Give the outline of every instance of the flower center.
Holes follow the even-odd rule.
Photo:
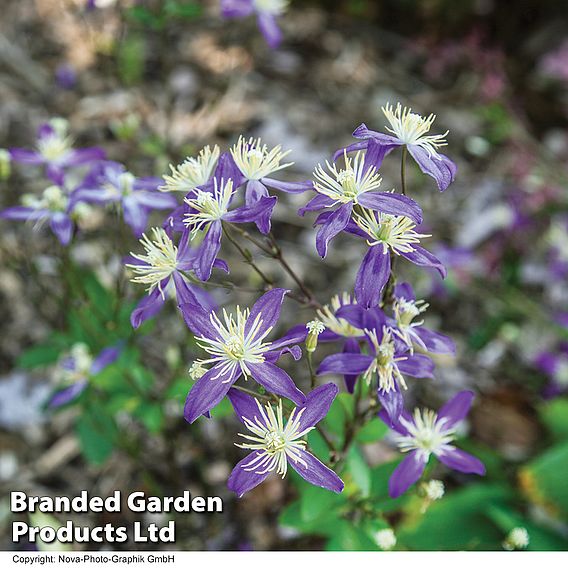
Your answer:
[[[382,110],[390,125],[387,130],[393,134],[401,141],[405,144],[412,145],[417,145],[425,149],[431,157],[439,158],[437,148],[447,145],[445,138],[449,131],[440,135],[426,135],[429,131],[436,117],[433,113],[426,118],[412,112],[410,108],[404,107],[398,102],[395,109],[388,102]]]
[[[256,10],[260,12],[265,12],[274,15],[279,15],[283,13],[286,9],[290,0],[253,0],[253,3]]]
[[[83,343],[77,343],[72,346],[68,354],[58,363],[55,373],[55,377],[59,382],[69,384],[77,382],[84,379],[89,375],[93,360],[87,345]]]
[[[163,191],[178,191],[187,193],[197,187],[205,184],[210,178],[219,157],[220,149],[216,144],[213,148],[207,146],[202,149],[196,158],[192,157],[187,158],[183,163],[175,167],[170,164],[171,175],[164,175],[165,184],[158,188]]]
[[[300,430],[300,419],[305,409],[301,409],[298,413],[294,407],[287,422],[284,423],[282,404],[281,399],[275,410],[270,403],[263,407],[256,399],[258,413],[251,419],[243,417],[244,424],[252,434],[238,434],[249,442],[235,445],[238,447],[260,452],[257,458],[248,464],[244,471],[252,471],[259,474],[275,471],[283,477],[287,474],[288,458],[307,467],[306,462],[302,459],[301,454],[306,444],[301,438],[314,428],[312,427]]]
[[[396,441],[401,451],[405,452],[415,450],[419,450],[427,455],[438,453],[443,450],[452,442],[455,437],[455,431],[451,428],[446,430],[444,427],[445,420],[438,420],[437,412],[427,409],[421,410],[417,408],[414,411],[412,420],[408,420],[402,416],[400,420],[408,431],[408,435],[402,436],[398,436]]]
[[[357,152],[352,160],[344,151],[345,168],[340,170],[336,165],[326,161],[326,166],[329,171],[327,173],[319,163],[313,174],[316,181],[314,184],[316,191],[331,198],[336,202],[344,203],[351,202],[358,203],[358,196],[365,192],[377,190],[380,186],[382,179],[374,167],[365,168],[364,152]]]
[[[417,233],[414,229],[415,225],[412,220],[404,216],[396,216],[364,209],[359,213],[355,214],[354,219],[356,223],[371,239],[366,241],[369,246],[375,246],[381,244],[386,245],[384,251],[386,255],[388,247],[396,254],[402,252],[411,252],[415,249],[413,245],[419,243],[421,238],[431,237],[431,235]]]
[[[238,140],[237,144],[230,150],[232,156],[239,169],[248,180],[257,180],[267,176],[277,171],[292,165],[292,163],[280,164],[281,160],[290,153],[290,150],[282,152],[280,144],[269,150],[266,144],[261,144],[261,138],[255,139],[251,138],[247,141],[241,136]]]
[[[152,233],[153,239],[151,240],[145,233],[139,241],[145,249],[146,254],[137,254],[131,253],[132,256],[144,264],[126,264],[126,266],[134,271],[135,275],[130,281],[137,283],[149,284],[147,290],[149,293],[158,286],[164,298],[164,290],[161,289],[161,282],[177,270],[177,258],[178,250],[163,228],[153,228]]]
[[[378,388],[385,393],[394,390],[397,382],[404,388],[407,388],[405,381],[396,363],[406,359],[406,357],[395,357],[396,353],[395,346],[390,329],[383,327],[383,337],[379,343],[376,330],[365,330],[365,331],[375,350],[375,358],[363,375],[363,377],[369,384],[373,374],[377,372],[378,378]]]
[[[330,304],[322,307],[317,313],[318,317],[325,326],[333,332],[343,337],[360,337],[364,335],[363,330],[356,328],[343,318],[336,316],[336,312],[344,305],[353,305],[358,302],[345,292],[341,295],[335,295],[330,299]]]
[[[56,132],[44,137],[38,141],[38,151],[47,161],[54,162],[63,157],[68,153],[71,147],[71,138],[60,135]]]
[[[35,209],[46,209],[55,212],[62,212],[66,210],[68,205],[68,198],[60,187],[56,186],[51,186],[45,189],[40,199],[38,199],[33,196],[25,196],[23,200],[24,204]]]
[[[222,179],[220,184],[214,178],[214,188],[213,193],[201,190],[197,190],[195,197],[185,197],[184,202],[196,211],[185,214],[184,224],[192,229],[191,234],[193,239],[197,232],[208,226],[212,222],[220,220],[227,213],[233,193],[233,184],[232,180],[228,180],[225,184]]]

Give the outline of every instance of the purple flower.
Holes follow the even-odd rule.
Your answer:
[[[263,234],[267,234],[270,230],[272,212],[277,201],[277,197],[261,197],[253,206],[243,206],[229,211],[235,191],[232,179],[217,179],[217,173],[213,180],[213,188],[199,188],[189,194],[184,200],[187,207],[183,222],[186,227],[191,230],[192,239],[201,231],[207,231],[199,250],[196,268],[196,274],[203,282],[209,279],[213,265],[221,246],[221,239],[224,221],[231,223],[242,223],[255,222]]]
[[[38,165],[45,165],[47,175],[56,185],[63,185],[65,170],[69,168],[93,163],[105,158],[105,153],[103,149],[95,147],[82,149],[72,149],[72,139],[68,136],[68,126],[67,121],[60,119],[53,119],[38,129],[37,141],[35,151],[21,148],[14,148],[9,151],[13,161],[25,164]]]
[[[34,222],[34,228],[38,228],[48,221],[51,229],[63,246],[68,245],[72,238],[74,227],[74,220],[79,219],[89,212],[85,209],[86,205],[75,198],[76,191],[68,195],[60,186],[49,186],[39,198],[30,194],[24,195],[22,199],[22,205],[8,208],[0,212],[0,218],[19,221],[27,221]]]
[[[290,351],[296,360],[302,355],[298,345],[289,350],[288,346],[304,341],[307,333],[305,326],[298,326],[292,329],[280,340],[269,342],[265,341],[279,319],[282,303],[287,290],[276,288],[266,293],[249,309],[241,309],[238,305],[233,315],[223,310],[222,321],[214,311],[207,311],[197,305],[190,303],[179,305],[186,323],[195,336],[197,344],[209,354],[209,359],[196,361],[191,370],[192,377],[199,379],[190,391],[186,401],[184,415],[187,421],[191,423],[219,403],[239,377],[251,377],[269,391],[288,398],[298,404],[303,404],[305,395],[298,389],[289,375],[274,364],[284,352]]]
[[[336,151],[335,159],[346,150],[349,152],[364,149],[372,153],[375,159],[373,165],[379,169],[385,156],[396,147],[405,146],[420,168],[422,172],[434,178],[441,192],[443,191],[454,181],[457,169],[455,163],[446,156],[438,152],[438,148],[448,145],[444,138],[449,132],[439,135],[427,135],[435,119],[435,115],[431,114],[426,118],[411,112],[410,108],[402,107],[398,102],[395,110],[389,103],[382,110],[390,126],[385,127],[392,134],[386,134],[370,130],[362,123],[353,133],[354,137],[365,141],[355,143],[346,148]]]
[[[399,497],[420,478],[432,454],[448,467],[457,471],[465,473],[485,474],[485,467],[479,460],[470,454],[453,446],[452,442],[455,438],[456,427],[465,417],[469,411],[475,394],[470,391],[461,391],[440,409],[438,413],[427,409],[415,409],[413,415],[403,412],[398,421],[393,425],[389,416],[383,410],[379,414],[382,420],[394,430],[395,436],[394,440],[401,451],[408,454],[394,471],[389,481],[389,493],[392,498]]]
[[[543,395],[547,398],[555,397],[568,390],[568,342],[561,342],[556,351],[546,351],[539,354],[534,361],[535,366],[543,373],[550,378],[550,382],[546,387]]]
[[[55,408],[68,403],[77,398],[85,389],[88,385],[90,377],[96,375],[117,359],[121,351],[121,347],[108,347],[102,350],[98,356],[94,359],[92,357],[87,346],[81,342],[73,346],[69,354],[61,360],[56,370],[56,378],[60,383],[69,385],[55,394],[51,399],[49,403],[50,407]]]
[[[361,376],[369,385],[376,374],[377,378],[377,391],[378,399],[386,410],[392,421],[397,420],[403,409],[403,398],[400,388],[407,388],[403,373],[418,378],[433,378],[434,364],[428,357],[408,351],[408,347],[400,341],[396,342],[391,329],[386,326],[387,318],[379,308],[365,310],[358,306],[349,306],[338,310],[337,314],[357,328],[364,329],[371,354],[348,352],[331,355],[324,359],[317,370],[317,375],[338,374]]]
[[[76,191],[76,197],[83,201],[100,204],[117,203],[122,206],[125,221],[132,229],[136,237],[140,237],[146,228],[150,212],[155,209],[173,209],[177,204],[176,197],[157,191],[158,187],[161,183],[161,179],[152,177],[142,178],[136,178],[119,163],[107,161],[95,166]]]
[[[394,335],[399,338],[412,350],[415,345],[424,350],[434,353],[455,354],[455,345],[452,339],[444,335],[428,329],[423,326],[423,320],[415,321],[417,317],[427,309],[428,305],[425,301],[416,299],[412,286],[408,283],[395,284],[393,310],[394,320],[391,326]]]
[[[372,307],[378,305],[383,290],[388,281],[391,271],[391,253],[402,256],[418,266],[434,268],[442,277],[446,277],[446,269],[437,257],[419,245],[420,239],[431,235],[420,234],[415,231],[415,225],[409,217],[386,214],[365,209],[354,217],[355,226],[350,230],[359,236],[366,239],[370,248],[365,255],[358,271],[355,284],[355,292],[358,303],[365,307]]]
[[[187,273],[195,270],[197,251],[189,247],[188,240],[188,233],[183,234],[177,247],[162,228],[152,228],[152,240],[145,234],[140,241],[145,250],[145,254],[137,254],[131,253],[130,262],[125,265],[132,269],[135,275],[131,281],[148,285],[148,295],[141,300],[131,314],[131,323],[134,328],[138,328],[143,322],[157,314],[164,305],[166,298],[166,292],[172,282],[177,304],[195,303],[209,311],[215,309],[216,304],[208,293],[188,280]],[[217,259],[214,265],[228,272],[228,268],[225,262]]]
[[[233,470],[228,481],[228,488],[233,491],[240,497],[258,485],[273,472],[285,477],[289,465],[309,483],[337,493],[343,491],[344,483],[335,473],[305,449],[307,443],[302,439],[321,420],[325,417],[338,391],[336,384],[328,383],[313,390],[301,405],[295,407],[285,422],[281,399],[276,410],[269,404],[263,407],[257,400],[235,389],[230,389],[228,396],[239,418],[250,432],[246,434],[240,434],[246,441],[236,446],[252,451],[249,455],[238,463]]]
[[[354,212],[357,216],[367,210],[374,210],[393,215],[405,216],[416,223],[422,223],[422,212],[420,206],[413,200],[401,194],[378,191],[381,183],[381,177],[374,166],[368,164],[368,156],[358,151],[353,160],[345,155],[345,169],[338,169],[336,165],[326,162],[329,173],[325,171],[321,165],[317,166],[314,172],[315,181],[314,188],[318,194],[304,207],[299,210],[299,215],[304,215],[306,211],[315,211],[326,209],[325,213],[321,214],[316,223],[322,225],[316,237],[316,245],[319,255],[325,258],[329,241],[346,228],[351,220]]]
[[[350,323],[345,319],[337,315],[338,311],[345,306],[356,305],[356,300],[349,294],[344,292],[342,295],[336,295],[331,298],[330,303],[322,307],[317,313],[319,319],[326,328],[319,336],[318,340],[322,342],[337,342],[343,345],[342,350],[345,353],[360,353],[360,340],[365,339],[365,332]],[[345,374],[344,378],[347,389],[350,393],[353,393],[357,375]]]
[[[63,89],[67,90],[71,90],[76,87],[77,81],[77,74],[75,70],[71,65],[65,63],[58,66],[55,72],[55,79],[58,86]]]
[[[221,13],[224,18],[228,19],[237,18],[241,19],[256,13],[258,26],[268,45],[273,49],[277,48],[280,44],[282,39],[282,35],[277,23],[277,17],[283,14],[288,4],[288,0],[221,0]]]

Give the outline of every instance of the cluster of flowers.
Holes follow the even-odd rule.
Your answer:
[[[240,138],[227,152],[208,146],[176,167],[161,180],[150,178],[137,179],[120,165],[106,160],[99,150],[73,151],[65,132],[53,124],[41,129],[37,151],[12,150],[12,159],[46,165],[49,178],[60,188],[62,205],[41,204],[6,210],[2,216],[20,219],[50,218],[56,235],[64,242],[54,225],[54,215],[65,215],[71,224],[73,208],[79,203],[118,204],[126,221],[140,238],[144,253],[132,253],[126,264],[133,273],[132,281],[146,285],[148,292],[131,315],[134,328],[157,314],[169,294],[173,295],[187,325],[207,356],[194,362],[189,372],[195,382],[188,395],[183,413],[189,423],[207,415],[226,395],[248,432],[238,446],[251,452],[233,469],[228,486],[240,496],[262,482],[272,471],[284,476],[289,465],[312,484],[340,493],[344,484],[337,474],[308,451],[305,437],[326,415],[339,389],[334,383],[322,384],[306,394],[276,362],[287,353],[296,361],[302,357],[301,343],[312,354],[319,340],[336,344],[339,352],[325,357],[315,375],[343,374],[347,391],[353,392],[358,379],[372,386],[382,407],[378,415],[392,430],[395,443],[406,456],[390,478],[390,494],[396,498],[418,480],[432,454],[449,467],[462,472],[484,474],[484,468],[480,461],[452,445],[458,423],[465,418],[474,397],[468,390],[458,394],[437,412],[420,408],[409,414],[404,408],[405,377],[433,378],[434,364],[428,353],[454,353],[454,344],[448,337],[426,328],[420,318],[428,304],[416,298],[409,283],[394,283],[393,260],[399,256],[445,276],[443,263],[419,244],[426,235],[415,230],[422,221],[421,206],[403,192],[380,191],[381,177],[378,171],[386,155],[402,146],[403,163],[409,153],[423,172],[434,178],[441,192],[453,181],[457,167],[437,150],[446,144],[444,135],[428,135],[435,116],[422,117],[399,105],[383,107],[389,134],[371,131],[363,124],[353,132],[358,141],[336,153],[333,161],[316,167],[313,181],[283,182],[271,176],[292,164],[282,162],[288,153],[279,146],[270,149],[259,139]],[[354,292],[334,296],[329,304],[318,308],[314,321],[294,326],[277,339],[269,338],[277,325],[288,290],[272,287],[249,308],[218,308],[213,297],[203,288],[214,267],[229,272],[228,264],[219,257],[223,235],[238,247],[230,234],[232,224],[254,223],[262,235],[270,235],[272,214],[278,199],[272,192],[316,193],[298,213],[318,212],[316,246],[319,256],[326,257],[331,239],[343,232],[362,239],[368,246],[356,275]],[[75,189],[67,190],[66,168],[97,160]],[[151,209],[171,209],[163,224],[144,234]],[[238,380],[254,380],[263,390],[243,389]],[[184,195],[179,206],[175,194]]]

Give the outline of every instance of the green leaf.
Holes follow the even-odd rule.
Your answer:
[[[568,519],[568,484],[566,480],[568,469],[568,443],[564,443],[555,446],[535,459],[522,469],[519,475],[522,489],[530,501],[546,509],[548,513],[554,517]]]
[[[308,534],[330,536],[336,534],[338,522],[342,522],[334,515],[340,511],[330,511],[330,515],[311,521],[306,521],[302,518],[300,501],[295,501],[283,509],[279,517],[279,525],[292,528],[303,534]]]
[[[161,406],[158,404],[150,404],[144,403],[138,407],[134,415],[139,418],[151,433],[156,434],[160,432],[163,426],[164,420],[164,415]]]
[[[302,486],[300,502],[300,509],[302,521],[309,522],[314,521],[322,517],[329,517],[332,510],[335,514],[345,499],[342,494],[337,494],[319,487],[314,486],[310,484],[306,483]]]
[[[337,522],[336,528],[336,532],[333,537],[329,540],[326,546],[326,551],[375,551],[379,549],[376,543],[363,532],[346,521]]]
[[[375,442],[383,438],[387,431],[388,431],[388,427],[382,421],[378,419],[374,419],[367,423],[360,429],[355,437],[356,441],[363,444]]]
[[[358,450],[356,446],[352,446],[349,451],[346,462],[346,470],[357,487],[363,496],[366,497],[370,495],[372,483],[371,471],[362,453]]]
[[[103,464],[113,451],[117,432],[113,422],[102,414],[84,413],[79,419],[76,425],[76,431],[83,454],[90,463],[97,465]]]
[[[539,411],[540,417],[541,419],[555,438],[559,440],[568,439],[568,399],[557,398],[540,406]]]
[[[477,483],[448,495],[441,500],[430,505],[425,514],[409,517],[399,529],[397,535],[399,543],[413,550],[501,550],[502,532],[486,520],[485,513],[488,507],[498,504],[505,504],[511,497],[511,491],[504,486]]]
[[[46,366],[53,364],[58,360],[61,351],[55,346],[51,344],[46,344],[29,348],[21,354],[16,363],[16,366],[23,369],[31,369],[39,367]]]
[[[145,55],[146,47],[143,36],[130,34],[118,45],[117,61],[118,73],[123,83],[129,86],[139,83],[144,72],[146,53]]]

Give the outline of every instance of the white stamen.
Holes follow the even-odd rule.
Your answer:
[[[243,416],[244,424],[253,435],[238,434],[250,442],[235,445],[241,448],[261,452],[257,458],[248,464],[245,470],[261,474],[274,471],[283,477],[287,474],[288,459],[307,467],[306,463],[301,457],[301,451],[305,448],[306,442],[300,439],[313,429],[313,426],[300,431],[300,421],[305,408],[296,413],[297,408],[293,409],[288,420],[284,425],[282,403],[280,399],[276,412],[270,403],[263,407],[256,399],[259,414],[254,416],[253,420]]]
[[[364,153],[360,152],[356,153],[352,160],[344,151],[345,168],[340,170],[335,163],[326,162],[326,166],[330,173],[326,172],[319,163],[313,173],[316,180],[314,186],[318,193],[328,196],[337,203],[347,203],[349,202],[358,203],[359,196],[364,193],[377,190],[380,186],[382,179],[380,175],[374,167],[365,168],[365,162]]]
[[[246,377],[251,374],[246,363],[255,364],[265,362],[264,354],[269,350],[271,342],[262,342],[271,331],[272,326],[260,333],[262,323],[261,314],[258,314],[249,329],[245,330],[246,324],[250,313],[248,309],[243,310],[237,305],[235,315],[227,313],[223,308],[223,323],[213,311],[210,316],[210,321],[221,339],[211,339],[203,336],[195,338],[198,345],[213,357],[198,362],[202,364],[220,364],[220,374],[210,380],[215,380],[221,375],[233,370],[238,366]]]
[[[340,308],[346,305],[356,305],[357,303],[355,299],[350,296],[347,292],[343,292],[342,295],[334,295],[331,299],[329,304],[322,307],[317,313],[318,317],[326,327],[338,335],[345,337],[360,337],[364,335],[363,331],[353,326],[345,319],[335,315]]]
[[[290,153],[291,149],[282,153],[280,144],[269,150],[266,144],[261,144],[261,138],[256,139],[250,138],[247,142],[243,136],[240,136],[237,143],[230,151],[236,164],[245,177],[250,180],[258,180],[293,164],[293,162],[280,164],[281,160]]]
[[[443,497],[445,492],[445,488],[444,483],[440,480],[435,479],[430,481],[422,483],[422,488],[426,497],[431,501],[439,500]]]
[[[406,144],[420,146],[428,152],[429,156],[439,158],[437,149],[447,145],[445,138],[449,132],[439,135],[426,135],[429,131],[436,117],[433,113],[426,118],[411,112],[410,108],[404,107],[398,102],[395,109],[388,102],[382,110],[390,125],[387,130],[393,134],[400,140]]]
[[[58,382],[65,384],[70,384],[84,379],[89,376],[91,367],[93,362],[93,358],[87,345],[83,343],[76,343],[71,348],[68,354],[64,355],[60,360],[55,370],[54,376]],[[72,368],[68,368],[65,364],[72,360]]]
[[[280,15],[285,12],[289,4],[289,0],[253,0],[254,8],[259,12],[264,12],[276,16]]]
[[[529,535],[527,530],[523,527],[515,527],[510,531],[502,545],[505,550],[511,551],[517,549],[524,549],[529,545],[530,541]]]
[[[306,324],[306,328],[307,328],[310,334],[318,335],[322,333],[326,328],[324,324],[320,321],[316,319],[311,321]]]
[[[166,192],[171,191],[177,191],[186,193],[204,184],[210,179],[220,154],[220,148],[216,145],[212,148],[209,146],[204,147],[199,153],[197,157],[189,157],[182,163],[175,167],[170,164],[171,175],[163,175],[165,183],[159,189]]]
[[[146,254],[137,254],[131,253],[133,257],[145,264],[140,265],[136,264],[126,264],[126,267],[132,269],[136,276],[131,279],[132,282],[139,283],[148,284],[147,292],[151,293],[156,287],[160,287],[161,282],[177,270],[177,258],[178,250],[163,228],[152,228],[152,241],[145,233],[139,241],[145,249]],[[160,291],[163,298],[165,291],[160,288]]]
[[[408,253],[414,250],[413,245],[419,243],[421,238],[431,237],[431,235],[418,233],[414,230],[415,224],[410,218],[403,216],[396,216],[364,209],[361,212],[354,215],[354,222],[370,237],[367,241],[368,246],[386,245],[383,252],[387,254],[389,248],[396,254],[403,252]]]
[[[213,222],[221,219],[227,213],[231,198],[234,192],[232,179],[225,182],[222,179],[220,185],[214,178],[214,189],[212,193],[208,191],[197,190],[195,197],[190,198],[188,197],[183,200],[193,209],[197,210],[197,212],[191,212],[186,214],[183,222],[186,226],[191,228],[191,238],[194,238],[198,231],[203,229]]]
[[[375,533],[374,537],[375,541],[379,547],[383,550],[391,550],[396,544],[397,540],[393,530],[389,528],[387,529],[383,529]]]
[[[404,379],[396,363],[407,359],[407,357],[395,357],[395,346],[390,329],[384,327],[382,341],[379,343],[376,330],[365,330],[367,335],[375,349],[375,358],[363,375],[368,384],[370,383],[373,373],[377,372],[378,378],[378,388],[384,392],[394,391],[397,381],[405,390],[407,387]]]
[[[423,320],[417,321],[413,321],[413,319],[428,309],[429,304],[422,300],[415,301],[404,298],[396,298],[393,307],[395,319],[397,323],[397,327],[392,329],[393,333],[399,337],[410,349],[413,353],[414,346],[414,342],[423,347],[423,342],[414,330],[414,328],[423,325]]]

